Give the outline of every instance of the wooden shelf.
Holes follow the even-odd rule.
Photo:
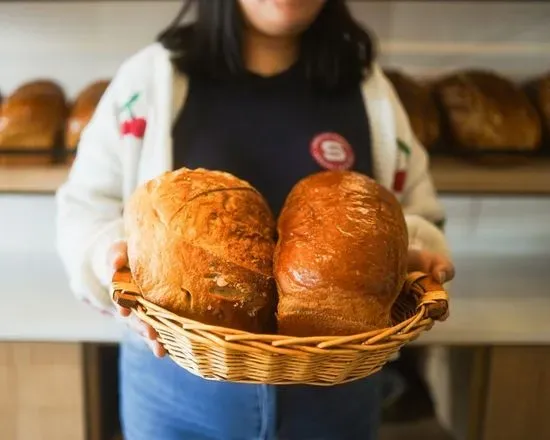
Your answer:
[[[439,192],[444,193],[510,194],[550,195],[550,158],[535,158],[528,161],[506,166],[491,166],[478,164],[463,159],[448,157],[432,157],[431,162],[431,170],[435,185]]]
[[[431,170],[436,187],[440,193],[511,194],[550,195],[550,158],[534,159],[528,163],[506,166],[488,166],[480,165],[457,158],[443,157],[433,157],[431,161]],[[0,192],[9,193],[54,193],[67,177],[69,167],[65,165],[59,165],[50,167],[38,166],[0,167]]]
[[[0,167],[0,192],[9,193],[54,193],[66,179],[70,168],[66,165],[58,165],[56,166],[28,166]]]

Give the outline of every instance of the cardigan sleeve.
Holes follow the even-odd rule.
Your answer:
[[[102,97],[91,120],[82,133],[76,157],[67,180],[58,190],[56,196],[57,211],[56,226],[58,251],[67,273],[71,289],[76,296],[103,310],[114,308],[107,289],[111,274],[107,264],[107,252],[112,243],[123,238],[122,216],[123,196],[123,176],[120,149],[121,137],[119,133],[117,118],[117,102],[116,97],[121,86],[128,80],[127,75],[121,68]]]

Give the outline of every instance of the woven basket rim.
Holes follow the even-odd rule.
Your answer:
[[[443,321],[447,319],[449,298],[445,289],[423,272],[413,272],[408,275],[404,288],[416,299],[416,313],[404,320],[392,326],[358,334],[343,336],[319,336],[301,337],[276,334],[253,333],[241,330],[207,324],[177,315],[145,299],[133,279],[129,269],[125,268],[115,273],[111,287],[112,300],[120,306],[132,309],[141,319],[152,325],[160,323],[166,326],[171,326],[173,331],[196,332],[209,337],[214,344],[232,344],[237,346],[244,344],[249,349],[253,345],[267,349],[303,348],[307,347],[322,350],[371,350],[380,348],[380,344],[395,343],[405,343],[419,336],[424,331],[431,328],[435,321]]]
[[[130,308],[139,318],[153,327],[158,335],[157,341],[165,348],[170,358],[178,365],[191,373],[208,380],[277,385],[286,384],[302,384],[322,386],[330,386],[350,382],[367,377],[381,370],[384,364],[405,345],[431,329],[435,321],[444,321],[448,315],[448,296],[443,287],[423,273],[413,273],[409,275],[392,311],[396,324],[390,327],[356,335],[342,336],[298,337],[275,334],[257,334],[235,329],[205,324],[179,316],[146,300],[133,280],[129,269],[124,269],[114,274],[111,292],[113,300],[120,306]]]

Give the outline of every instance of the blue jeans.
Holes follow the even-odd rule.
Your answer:
[[[377,436],[381,407],[381,378],[379,374],[348,384],[333,387],[252,385],[210,381],[199,378],[185,371],[168,358],[156,359],[141,342],[130,340],[121,343],[120,368],[121,419],[125,440],[374,440]]]

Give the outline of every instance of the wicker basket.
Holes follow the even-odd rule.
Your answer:
[[[124,270],[116,273],[113,279],[112,292],[113,300],[123,307],[131,308],[138,317],[152,326],[159,333],[159,341],[173,360],[187,371],[206,379],[246,383],[283,384],[335,385],[363,378],[375,373],[405,344],[414,340],[423,332],[430,330],[436,320],[443,321],[448,317],[448,295],[441,286],[423,273],[411,273],[392,311],[393,327],[345,337],[291,337],[279,335],[254,334],[232,329],[207,325],[178,316],[145,300],[134,283],[130,271]]]

